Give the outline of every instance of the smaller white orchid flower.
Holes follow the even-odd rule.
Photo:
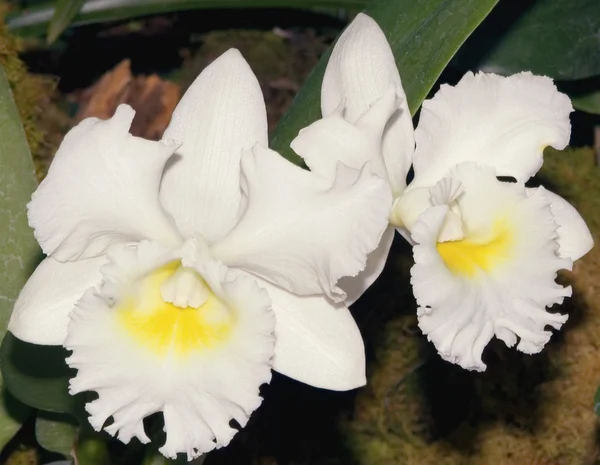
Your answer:
[[[418,324],[445,359],[468,369],[483,370],[482,351],[494,335],[511,347],[520,339],[517,349],[526,353],[539,353],[551,336],[545,326],[560,328],[568,316],[546,312],[546,307],[561,303],[572,291],[555,283],[558,269],[568,269],[593,246],[592,236],[578,212],[562,198],[542,188],[527,188],[524,183],[541,168],[544,147],[564,148],[569,140],[571,103],[548,78],[525,73],[507,77],[490,74],[466,74],[455,88],[444,84],[434,98],[423,103],[419,124],[415,132],[393,55],[382,31],[370,17],[360,14],[341,36],[328,63],[322,86],[322,119],[302,131],[291,145],[312,171],[330,179],[339,160],[357,169],[369,160],[382,178],[386,179],[395,198],[388,228],[377,251],[371,253],[366,270],[355,278],[344,279],[342,286],[348,293],[348,305],[358,298],[382,272],[396,228],[415,248],[411,282],[418,305]],[[412,163],[414,178],[406,187],[406,178]],[[498,180],[503,176],[516,178],[514,183]]]
[[[357,327],[343,301],[346,295],[335,283],[343,276],[358,274],[385,229],[392,198],[385,183],[367,169],[359,171],[339,165],[332,182],[298,168],[267,148],[266,112],[259,84],[240,53],[231,49],[203,71],[183,97],[161,142],[146,141],[128,134],[135,111],[122,104],[110,120],[86,119],[66,135],[45,179],[34,194],[28,209],[30,223],[47,258],[39,265],[17,300],[8,329],[22,340],[36,344],[63,345],[73,353],[66,362],[78,372],[70,383],[70,392],[95,391],[99,398],[86,405],[91,425],[97,430],[104,429],[126,443],[133,437],[148,443],[142,420],[157,411],[164,415],[166,442],[159,450],[168,458],[184,452],[190,460],[210,450],[227,445],[237,431],[230,423],[245,426],[251,413],[260,405],[259,387],[270,380],[271,368],[311,385],[336,390],[351,389],[365,384],[364,347]]]

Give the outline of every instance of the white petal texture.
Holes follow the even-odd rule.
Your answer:
[[[341,277],[357,275],[364,268],[368,254],[376,248],[388,222],[387,218],[391,205],[391,194],[387,185],[382,179],[372,174],[368,165],[359,172],[340,164],[333,184],[328,180],[296,167],[272,151],[258,146],[253,151],[245,154],[242,159],[243,188],[248,201],[247,210],[232,232],[212,246],[213,256],[228,266],[244,269],[298,295],[325,294],[336,302],[344,301],[346,295],[336,284]]]
[[[334,304],[323,296],[311,296],[299,297],[263,280],[258,280],[258,285],[268,291],[276,317],[276,326],[275,333],[276,341],[273,368],[277,371],[292,378],[316,387],[339,391],[344,391],[362,386],[366,383],[364,346],[360,332],[347,307],[342,304]]]
[[[9,323],[8,328],[17,338],[27,342],[43,345],[61,345],[66,337],[69,320],[69,315],[76,303],[82,296],[86,290],[100,283],[101,279],[100,267],[106,263],[106,258],[101,257],[62,263],[50,257],[44,260],[36,269],[22,290],[14,306]]]
[[[291,148],[302,157],[312,172],[330,179],[334,179],[338,162],[356,169],[361,169],[365,163],[370,161],[374,172],[384,179],[388,179],[386,169],[382,156],[382,137],[385,126],[397,107],[397,97],[392,87],[355,123],[350,123],[339,113],[326,117],[301,130],[298,136],[291,142]]]
[[[568,258],[574,261],[582,257],[591,250],[594,244],[592,234],[581,216],[573,206],[556,194],[543,188],[539,188],[550,203],[552,213],[559,227],[558,230],[559,256]]]
[[[455,87],[443,85],[433,98],[423,103],[418,127],[415,133],[416,149],[413,160],[415,176],[409,188],[431,187],[459,163],[473,161],[494,167],[498,176],[510,176],[524,182],[536,173],[542,165],[543,149],[548,146],[561,150],[567,145],[570,135],[569,113],[573,111],[569,98],[558,91],[550,78],[525,72],[507,77],[482,73],[467,73]]]
[[[66,361],[79,371],[70,382],[71,394],[92,390],[98,393],[98,399],[86,405],[92,426],[97,430],[104,429],[126,443],[135,436],[143,443],[150,441],[144,430],[143,419],[152,413],[163,412],[165,422],[166,442],[159,450],[166,456],[174,459],[178,453],[186,453],[189,461],[213,449],[227,445],[238,430],[229,425],[234,419],[241,427],[245,426],[251,413],[260,405],[259,387],[270,380],[271,359],[273,355],[275,319],[268,294],[249,279],[242,277],[229,278],[226,268],[202,254],[188,254],[185,260],[188,264],[199,256],[205,261],[197,263],[190,270],[197,273],[197,286],[217,283],[209,291],[209,298],[197,308],[189,307],[183,308],[164,302],[161,297],[161,285],[181,267],[177,252],[166,250],[151,243],[144,242],[135,247],[112,250],[111,263],[103,268],[104,282],[99,291],[89,290],[73,310],[65,346],[74,352]]]
[[[349,306],[356,302],[368,288],[372,285],[382,272],[385,266],[393,241],[395,234],[395,229],[390,226],[385,231],[376,250],[369,254],[365,269],[356,276],[352,277],[344,277],[339,280],[339,285],[347,294],[345,304]]]
[[[349,123],[355,123],[378,100],[391,88],[398,97],[397,111],[385,126],[382,144],[382,154],[393,191],[400,194],[406,184],[406,175],[409,169],[414,148],[414,139],[412,121],[394,57],[383,32],[374,20],[363,14],[359,14],[338,39],[328,63],[323,80],[321,98],[322,113],[324,117],[330,116],[339,109],[343,107],[343,116]],[[335,152],[328,155],[339,159]]]
[[[224,236],[236,223],[243,208],[240,186],[240,158],[243,149],[251,149],[257,142],[267,146],[267,128],[266,111],[259,83],[246,62],[237,50],[231,49],[217,59],[201,73],[188,90],[175,110],[170,124],[163,138],[177,140],[183,143],[168,165],[161,186],[161,200],[169,212],[173,215],[180,230],[187,237],[200,232],[209,243]]]
[[[168,245],[176,245],[180,238],[170,219],[161,208],[158,195],[158,188],[165,163],[178,145],[173,142],[158,143],[131,136],[129,130],[135,112],[128,105],[120,105],[111,119],[104,121],[93,118],[84,120],[66,135],[54,159],[47,176],[35,192],[28,206],[29,221],[44,252],[62,261],[99,256],[113,243],[153,239]]]
[[[558,257],[557,226],[548,201],[541,191],[528,192],[522,184],[499,182],[491,168],[478,167],[472,163],[464,163],[450,174],[464,186],[464,192],[458,200],[464,226],[464,239],[456,241],[438,242],[439,235],[449,209],[446,205],[435,206],[425,212],[412,230],[412,237],[418,243],[414,248],[415,264],[411,272],[413,288],[418,304],[419,326],[434,344],[443,358],[468,369],[485,370],[481,356],[484,348],[494,335],[511,347],[520,339],[517,349],[526,353],[540,352],[552,334],[544,329],[548,325],[558,329],[567,320],[566,316],[547,312],[545,308],[560,303],[572,293],[570,287],[564,288],[555,282],[557,270],[571,268],[571,260]]]

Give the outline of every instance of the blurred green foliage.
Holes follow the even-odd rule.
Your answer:
[[[60,15],[65,18],[70,17],[68,22],[61,20],[60,27],[56,27],[48,37],[54,39],[66,28],[68,23],[72,20],[74,25],[78,25],[128,19],[149,15],[198,9],[223,8],[300,8],[304,9],[328,7],[333,8],[363,8],[370,0],[221,0],[118,0],[102,1],[86,0],[76,14],[72,14],[75,7],[68,6],[68,15]],[[18,12],[10,17],[8,23],[10,29],[23,35],[39,35],[45,33],[55,14],[59,1],[41,3]],[[80,0],[70,0],[73,4],[80,3]]]
[[[48,27],[47,38],[48,43],[54,42],[70,24],[79,12],[82,6],[85,2],[85,0],[57,0],[55,3],[53,15]]]
[[[576,80],[588,78],[600,74],[600,42],[597,37],[600,26],[600,2],[596,0],[528,0],[518,1],[501,1],[498,6],[456,56],[454,63],[463,69],[478,69],[505,75],[513,74],[522,71],[530,71],[535,74],[546,75],[558,80]]]
[[[77,427],[74,422],[72,417],[66,415],[54,414],[47,412],[38,412],[35,425],[35,435],[38,442],[41,446],[49,451],[59,453],[66,457],[70,456],[74,446],[74,442],[77,434]]]
[[[592,114],[600,115],[600,89],[589,93],[571,96],[573,105],[576,109]]]

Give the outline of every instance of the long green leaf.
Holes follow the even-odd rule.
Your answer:
[[[546,75],[558,80],[568,80],[583,79],[600,74],[600,0],[524,0],[520,2],[502,2],[467,43],[456,57],[456,65],[463,69],[480,69],[507,75],[522,71],[531,71],[537,74]]]
[[[11,334],[6,332],[7,323],[14,303],[21,289],[41,258],[41,252],[27,221],[26,206],[36,185],[33,162],[7,80],[0,66],[0,336],[3,342],[0,351],[3,384],[15,397],[5,394],[0,409],[0,441],[6,441],[11,437],[31,410],[22,404],[46,410],[78,414],[81,402],[67,394],[67,381],[72,375],[65,362],[66,350],[61,347],[37,346],[20,341]]]
[[[48,29],[47,38],[47,42],[51,44],[55,41],[70,24],[80,10],[85,1],[86,0],[58,0],[54,8],[54,12]]]
[[[393,51],[402,79],[412,114],[418,109],[439,76],[448,63],[466,39],[488,14],[499,0],[380,0],[372,3],[365,9],[366,13],[376,20],[385,33]],[[284,156],[297,164],[301,164],[301,159],[288,147],[291,141],[298,133],[300,129],[310,124],[320,117],[320,88],[327,61],[331,52],[329,51],[322,58],[297,96],[292,106],[276,128],[270,144]]]
[[[336,7],[361,8],[370,0],[227,0],[87,0],[73,19],[73,25],[78,25],[126,19],[148,15],[187,10],[218,8],[266,8],[270,7],[289,8]],[[8,18],[7,24],[10,29],[24,35],[37,35],[43,33],[54,14],[54,3],[50,2],[26,10]]]
[[[14,302],[26,280],[36,264],[40,251],[27,222],[25,206],[36,186],[34,167],[18,112],[13,100],[9,84],[0,65],[0,338],[4,338],[8,321]],[[31,411],[5,392],[3,381],[0,377],[0,389],[3,397],[0,403],[0,449],[11,438]]]

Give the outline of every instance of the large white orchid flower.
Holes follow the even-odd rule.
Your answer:
[[[530,190],[523,184],[541,168],[544,147],[565,148],[570,136],[569,114],[572,110],[569,99],[558,91],[549,78],[523,73],[509,77],[480,73],[469,73],[454,87],[443,85],[434,98],[423,103],[418,129],[414,130],[394,57],[382,31],[370,17],[360,14],[341,36],[328,63],[322,86],[322,119],[302,131],[291,145],[313,172],[331,178],[339,161],[356,168],[370,160],[381,177],[387,180],[395,198],[389,226],[378,249],[370,255],[367,268],[358,277],[342,280],[351,304],[381,273],[392,242],[394,226],[414,246],[413,289],[417,300],[419,325],[444,358],[467,369],[485,370],[481,352],[494,335],[511,347],[520,339],[517,349],[529,354],[539,352],[551,337],[545,326],[560,327],[568,317],[547,312],[545,308],[561,302],[572,290],[554,283],[558,269],[570,269],[573,261],[584,255],[593,245],[591,234],[580,215],[565,200],[541,187]],[[407,174],[412,163],[414,174],[412,182],[406,187]],[[500,176],[516,178],[516,182],[501,182]]]
[[[359,273],[385,230],[392,199],[385,182],[365,168],[361,172],[339,164],[331,181],[294,166],[267,148],[266,113],[259,84],[241,55],[232,49],[203,71],[183,97],[161,142],[146,141],[128,134],[135,111],[122,104],[110,120],[86,119],[67,134],[45,179],[34,194],[28,208],[29,220],[47,257],[35,271],[17,300],[8,328],[20,339],[36,344],[63,345],[73,353],[66,362],[79,371],[70,384],[71,394],[95,390],[100,397],[86,406],[93,428],[106,430],[126,443],[133,437],[148,443],[142,419],[155,412],[163,412],[167,439],[160,452],[169,457],[185,452],[189,459],[229,443],[237,429],[230,425],[233,419],[242,427],[261,402],[259,387],[270,380],[271,368],[310,385],[337,390],[351,389],[365,384],[364,348],[359,331],[344,302],[345,294],[336,284],[340,277]]]

